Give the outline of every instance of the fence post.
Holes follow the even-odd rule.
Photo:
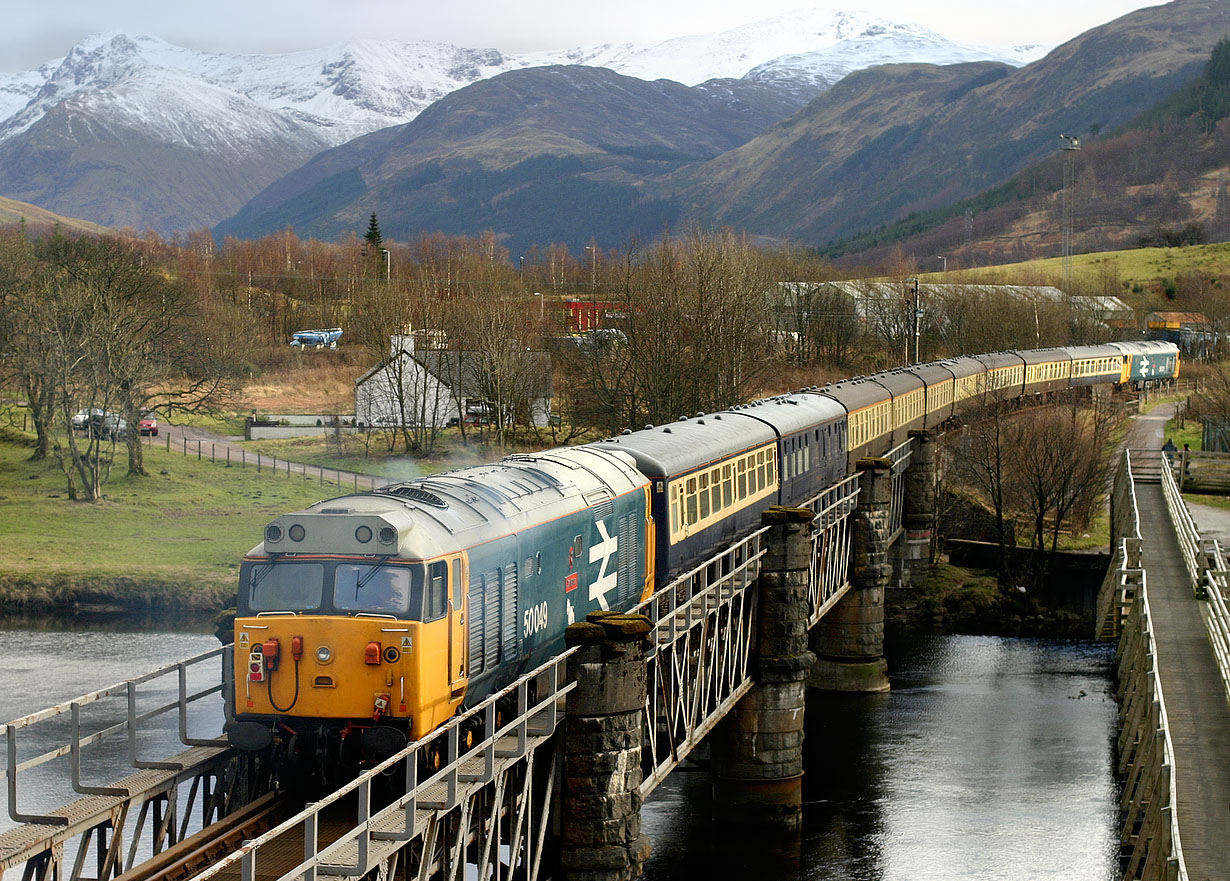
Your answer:
[[[226,461],[227,467],[230,467],[231,461],[231,448],[228,446],[226,449]]]
[[[216,445],[211,442],[211,463],[216,463]]]
[[[202,452],[203,442],[198,439],[198,461],[202,460]]]
[[[258,450],[257,459],[257,467],[258,473],[260,473],[262,465],[261,455]]]
[[[166,436],[166,450],[169,454],[171,442],[171,437],[169,431]]]

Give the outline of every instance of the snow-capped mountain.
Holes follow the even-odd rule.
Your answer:
[[[1018,66],[1042,52],[1038,48],[997,50],[956,44],[920,26],[897,23],[866,12],[805,9],[723,32],[642,45],[621,44],[510,56],[493,49],[468,49],[436,42],[356,41],[329,48],[274,55],[236,55],[187,49],[150,36],[109,33],[86,38],[63,57],[21,74],[0,74],[0,194],[102,224],[171,232],[210,226],[230,216],[265,187],[321,151],[414,119],[428,106],[458,89],[503,73],[562,64],[583,64],[646,80],[671,79],[688,86],[711,81],[719,92],[738,86],[744,100],[760,100],[780,120],[850,71],[875,63],[999,60]]]
[[[992,60],[1020,66],[1043,56],[1050,47],[1032,45],[999,49],[955,43],[920,25],[892,21],[869,11],[802,8],[743,26],[711,34],[680,37],[649,45],[621,44],[526,55],[518,60],[536,63],[564,63],[606,67],[623,74],[649,80],[668,78],[692,86],[713,78],[740,78],[781,58],[792,58],[791,66],[807,69],[813,64],[826,70],[823,79],[828,85],[848,73],[877,63],[920,62],[940,64]]]
[[[800,87],[814,92],[853,71],[873,64],[910,61],[947,64],[962,61],[997,60],[1018,66],[1045,53],[1042,47],[995,49],[954,43],[921,26],[894,22],[868,12],[804,9],[719,33],[682,37],[648,45],[622,44],[508,56],[494,49],[468,49],[435,42],[356,41],[329,48],[274,55],[233,55],[189,50],[145,35],[103,34],[86,38],[64,58],[19,74],[0,74],[0,142],[22,133],[52,108],[71,98],[118,88],[128,79],[156,70],[183,89],[182,104],[195,104],[194,77],[206,92],[225,88],[264,110],[285,115],[316,132],[323,141],[334,146],[371,131],[409,121],[435,100],[472,82],[514,69],[559,64],[580,64],[610,68],[625,75],[650,80],[667,78],[692,86],[714,78],[752,78],[783,84],[797,76]],[[146,111],[154,124],[158,107]]]

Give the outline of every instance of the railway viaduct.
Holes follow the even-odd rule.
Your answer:
[[[219,649],[8,724],[5,775],[10,817],[22,825],[0,834],[0,870],[22,872],[23,881],[135,881],[147,878],[287,879],[429,877],[624,879],[636,877],[651,846],[640,831],[639,807],[704,738],[710,738],[716,810],[727,823],[792,828],[800,824],[803,718],[808,687],[870,693],[889,689],[883,652],[884,591],[925,567],[935,508],[936,438],[919,431],[884,457],[860,460],[858,471],[799,508],[770,508],[757,532],[662,589],[629,614],[596,614],[569,629],[567,651],[471,711],[482,719],[483,737],[463,750],[457,719],[317,802],[280,807],[260,758],[235,755],[215,732],[193,732],[193,710],[217,699]],[[1098,601],[1101,634],[1120,640],[1124,849],[1131,878],[1215,878],[1230,862],[1223,825],[1230,791],[1230,643],[1225,600],[1230,569],[1217,542],[1202,539],[1184,510],[1169,463],[1157,453],[1128,452],[1118,475],[1112,503],[1115,557]],[[28,779],[48,762],[67,760],[77,800],[55,811],[31,811]],[[126,740],[130,775],[103,787],[87,781],[82,756],[105,737]],[[154,761],[140,754],[141,730],[165,718],[173,719],[185,751]],[[61,747],[38,755],[23,753],[21,739],[30,728],[58,725],[66,732]],[[121,705],[93,728],[84,720],[92,705]],[[499,718],[495,700],[511,695],[516,714]],[[443,764],[424,761],[442,744]]]

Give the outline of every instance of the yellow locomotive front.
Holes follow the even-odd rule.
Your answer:
[[[367,512],[349,507],[285,515],[266,527],[265,541],[243,560],[234,633],[233,717],[227,726],[231,742],[242,749],[262,749],[276,741],[292,741],[321,755],[348,752],[348,760],[380,760],[449,719],[464,698],[467,683],[464,632],[465,555],[440,548],[407,548],[413,524],[403,511]]]

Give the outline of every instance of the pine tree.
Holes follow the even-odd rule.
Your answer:
[[[382,235],[376,213],[374,211],[371,215],[368,228],[364,238],[368,245],[368,253],[378,254],[382,245]]]

